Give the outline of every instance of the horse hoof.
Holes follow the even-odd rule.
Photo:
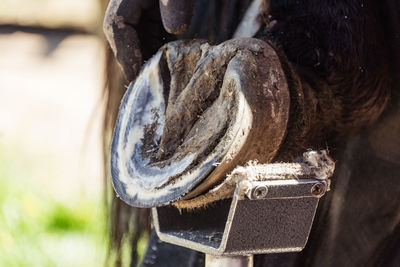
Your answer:
[[[203,41],[176,41],[163,46],[144,67],[135,82],[131,84],[122,101],[114,133],[111,150],[111,169],[114,188],[121,199],[132,206],[143,207],[161,206],[177,200],[195,197],[221,182],[233,168],[250,160],[266,163],[273,159],[284,137],[289,113],[289,94],[285,76],[275,51],[266,43],[260,40],[249,38],[229,40],[217,46],[211,46]]]

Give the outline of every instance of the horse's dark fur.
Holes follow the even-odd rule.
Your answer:
[[[306,146],[322,145],[317,141],[328,142],[337,141],[339,137],[347,136],[362,127],[373,123],[379,116],[383,110],[390,95],[392,78],[389,67],[391,59],[383,31],[384,25],[380,18],[379,7],[376,1],[330,1],[326,0],[314,1],[277,1],[271,1],[270,18],[272,26],[267,33],[267,39],[274,43],[277,47],[282,49],[301,82],[298,86],[303,87],[304,99],[306,105],[303,116],[307,118],[302,121],[307,125],[299,126],[292,133],[297,144],[302,143]],[[301,118],[300,114],[293,114],[292,123]],[[304,126],[308,128],[303,136],[298,136]],[[292,86],[293,93],[295,88]]]

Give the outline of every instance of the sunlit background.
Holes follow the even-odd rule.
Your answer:
[[[100,27],[102,13],[99,0],[0,0],[0,266],[102,266],[106,255],[107,240],[104,233],[106,224],[103,197],[101,126],[103,109],[102,95],[104,50]]]

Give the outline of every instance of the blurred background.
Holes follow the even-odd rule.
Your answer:
[[[104,42],[101,30],[103,8],[99,0],[0,0],[0,266],[103,266],[107,249],[105,204],[103,198],[103,165],[101,132],[102,128],[103,104],[102,89],[104,82]]]

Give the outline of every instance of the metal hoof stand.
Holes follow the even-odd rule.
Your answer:
[[[179,210],[171,206],[157,207],[152,209],[155,228],[160,239],[167,242],[202,252],[206,254],[206,266],[253,266],[253,254],[259,254],[301,251],[306,244],[311,228],[320,197],[324,195],[329,185],[329,180],[311,179],[284,179],[253,182],[249,184],[238,183],[233,198],[219,201],[208,206],[194,211]]]

